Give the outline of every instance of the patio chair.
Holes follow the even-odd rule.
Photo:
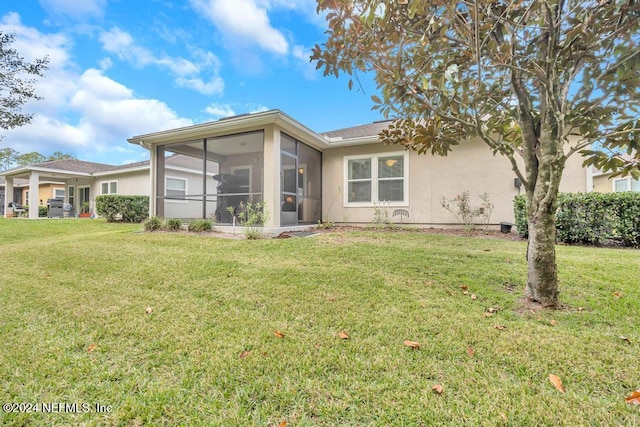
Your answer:
[[[26,208],[21,205],[20,205],[15,202],[11,202],[7,205],[12,208],[15,217],[16,216],[22,216],[27,210]]]

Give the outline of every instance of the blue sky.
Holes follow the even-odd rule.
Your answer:
[[[46,155],[58,150],[73,153],[81,160],[118,164],[148,159],[147,151],[126,142],[126,138],[140,134],[216,120],[222,117],[278,108],[317,132],[368,123],[383,118],[371,108],[370,96],[376,92],[371,78],[362,78],[364,91],[347,89],[347,78],[324,77],[309,61],[312,46],[324,42],[324,18],[316,14],[316,2],[311,0],[4,0],[0,3],[0,31],[16,33],[15,48],[28,60],[48,55],[50,62],[46,77],[37,82],[37,92],[45,99],[27,104],[23,110],[37,114],[30,125],[4,132],[0,147],[10,147],[22,153],[37,151]]]

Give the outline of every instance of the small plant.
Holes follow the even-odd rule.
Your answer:
[[[254,203],[248,202],[246,205],[240,204],[240,211],[237,215],[241,225],[244,227],[244,233],[246,238],[252,240],[260,238],[262,234],[262,229],[264,224],[268,218],[268,213],[263,202]]]
[[[80,207],[80,213],[85,214],[89,213],[90,211],[90,203],[87,201],[86,201],[82,203]]]
[[[163,229],[170,231],[176,231],[180,230],[182,226],[182,222],[180,219],[174,218],[168,218],[170,219],[166,219],[163,225]]]
[[[143,222],[143,226],[144,230],[150,232],[155,231],[160,229],[162,225],[162,220],[158,217],[154,216],[149,218]]]
[[[490,201],[490,197],[488,193],[482,193],[479,197],[482,202],[481,206],[477,208],[473,208],[471,204],[469,192],[465,191],[461,195],[457,195],[454,199],[450,200],[443,197],[441,201],[441,206],[453,214],[458,222],[463,224],[465,233],[468,234],[474,229],[474,220],[478,217],[482,217],[482,222],[487,229],[494,207]]]
[[[323,221],[318,220],[318,229],[330,229],[336,226],[335,225],[333,222],[331,222],[326,219]]]
[[[374,203],[374,213],[372,223],[375,225],[386,225],[390,224],[389,215],[388,209],[390,202],[386,201],[378,201]]]
[[[209,219],[198,219],[188,224],[188,230],[192,232],[200,232],[211,231],[213,227],[213,221]]]

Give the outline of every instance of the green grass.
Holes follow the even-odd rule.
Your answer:
[[[55,402],[112,405],[111,413],[0,413],[1,425],[229,425],[329,425],[640,425],[640,407],[626,404],[623,398],[640,387],[640,296],[640,259],[638,251],[558,246],[563,311],[530,312],[520,304],[526,272],[525,243],[409,232],[360,231],[330,233],[311,238],[262,240],[227,240],[183,233],[141,233],[141,225],[107,224],[98,220],[0,220],[0,256],[4,263],[0,283],[0,402]],[[567,390],[562,395],[549,383],[549,374],[559,375]],[[405,339],[421,343],[419,351],[403,345]],[[437,383],[445,388],[440,396],[430,389]],[[488,307],[500,309],[491,318],[484,315]],[[343,341],[336,334],[344,329],[351,338]]]

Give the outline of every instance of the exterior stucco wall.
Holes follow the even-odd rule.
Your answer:
[[[605,175],[599,175],[593,177],[593,191],[596,192],[607,193],[613,191],[613,182],[609,179],[610,173]]]
[[[65,186],[61,184],[60,185],[56,184],[47,183],[39,185],[38,194],[39,205],[47,205],[47,199],[54,198],[54,189],[65,189]],[[22,196],[21,205],[28,205],[27,195],[27,191],[23,191]]]
[[[472,207],[478,207],[481,203],[479,195],[486,192],[495,206],[490,222],[496,224],[503,222],[514,222],[513,207],[513,198],[519,193],[514,184],[515,175],[508,160],[498,155],[494,157],[486,145],[479,140],[473,140],[456,147],[446,157],[435,157],[429,154],[419,155],[413,151],[409,151],[408,196],[409,202],[407,207],[395,206],[389,207],[390,221],[400,222],[401,217],[392,218],[391,213],[397,208],[407,209],[410,218],[402,218],[404,223],[450,225],[458,224],[455,217],[441,206],[442,198],[452,199],[465,191],[469,191]],[[324,151],[323,176],[323,219],[335,222],[368,223],[373,220],[374,207],[346,207],[344,201],[345,180],[344,175],[344,157],[349,156],[402,151],[402,147],[379,144],[364,145],[329,149]],[[581,159],[572,156],[567,163],[561,186],[561,191],[569,192],[586,191],[586,171],[581,165]]]

